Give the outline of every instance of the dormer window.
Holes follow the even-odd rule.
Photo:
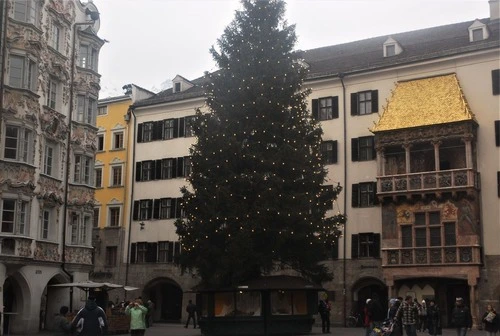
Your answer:
[[[489,38],[489,34],[485,24],[478,20],[477,20],[468,28],[469,32],[469,41],[471,42],[475,42],[484,40]]]
[[[181,83],[179,82],[175,83],[174,84],[174,92],[180,92],[181,90]]]
[[[176,93],[188,90],[189,89],[194,86],[193,83],[192,83],[183,77],[179,75],[177,75],[172,81],[173,85],[172,92],[175,93]]]
[[[390,37],[384,42],[383,47],[384,57],[389,57],[398,55],[403,51],[401,47],[397,41]]]

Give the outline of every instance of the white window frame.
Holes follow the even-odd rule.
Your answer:
[[[97,59],[98,53],[96,49],[91,46],[93,45],[82,43],[79,48],[78,62],[78,66],[82,68],[88,69],[94,71],[98,71],[97,67],[98,61]]]
[[[96,138],[97,142],[96,147],[98,152],[102,152],[105,151],[105,134],[103,133],[99,134],[98,134]],[[102,148],[99,147],[100,140],[102,137]]]
[[[124,144],[125,140],[124,135],[124,131],[116,131],[114,132],[113,133],[112,144],[112,148],[113,150],[117,150],[124,149]],[[119,135],[121,135],[121,146],[118,147],[117,144],[116,137]]]
[[[94,206],[93,221],[93,228],[98,228],[100,223],[99,224],[100,219],[100,215],[101,211],[99,210],[101,210],[100,206],[96,206],[95,208]],[[95,224],[97,220],[97,226],[94,225],[94,222]]]
[[[97,112],[97,99],[93,97],[81,94],[77,95],[76,104],[76,121],[82,123],[90,124],[91,125],[95,125]]]
[[[61,42],[63,34],[63,27],[55,22],[53,20],[52,25],[51,34],[49,43],[52,48],[59,52],[61,51]]]
[[[0,232],[1,234],[24,235],[28,235],[29,231],[30,216],[31,208],[31,201],[23,198],[16,198],[15,196],[9,197],[9,195],[5,195],[0,201],[0,216],[1,214]],[[5,201],[15,202],[13,204],[14,207],[12,211],[12,230],[8,230],[4,231],[4,219]]]
[[[52,78],[50,78],[47,85],[47,93],[46,106],[54,110],[57,110],[58,106],[59,90],[59,82]]]
[[[2,142],[3,143],[2,150],[2,157],[7,160],[9,160],[31,164],[33,163],[34,139],[34,133],[32,129],[19,125],[7,122],[3,129]],[[7,136],[7,128],[13,128],[17,129],[17,134],[15,138],[11,135]],[[16,144],[16,148],[12,147],[7,147],[7,138],[11,139],[15,139]],[[6,157],[6,150],[16,151],[14,157]]]
[[[107,105],[105,106],[98,106],[97,114],[98,116],[107,115],[108,113],[108,107]]]
[[[9,57],[9,86],[14,88],[25,89],[36,92],[38,73],[38,69],[37,62],[26,55],[12,54]],[[15,68],[18,69],[16,74]],[[14,73],[16,75],[14,78]]]
[[[82,213],[74,211],[71,211],[70,213],[68,226],[70,226],[69,235],[70,233],[70,240],[71,245],[81,245],[86,246],[89,244],[88,241],[90,236],[89,231],[93,224],[92,221],[92,216],[86,213]]]
[[[15,20],[27,23],[32,24],[38,27],[39,25],[39,12],[40,8],[37,1],[15,0],[14,5],[14,13],[13,17]]]
[[[111,165],[110,167],[110,171],[109,186],[114,187],[118,187],[123,186],[123,165],[121,164],[117,165]],[[114,178],[115,170],[118,169],[120,170],[120,182],[119,184],[115,184]]]
[[[121,206],[119,205],[112,205],[108,206],[108,216],[106,226],[111,227],[120,227],[121,222],[122,210]],[[112,219],[112,210],[118,210],[118,216],[117,225],[111,225]]]
[[[40,216],[40,239],[42,240],[53,241],[56,233],[56,212],[54,207],[45,207],[41,209]],[[48,215],[48,218],[45,216]]]
[[[94,172],[94,184],[95,188],[102,188],[103,186],[103,182],[102,184],[103,178],[103,168],[101,167],[95,167]],[[99,176],[99,181],[100,183],[98,185],[98,178]]]
[[[75,154],[73,162],[73,182],[86,185],[91,186],[94,182],[92,174],[93,174],[94,160],[91,156],[83,154]]]
[[[59,150],[58,152],[59,147],[57,143],[46,140],[44,150],[44,151],[43,174],[57,178],[58,169],[59,155]],[[49,163],[49,155],[51,149],[52,153]]]

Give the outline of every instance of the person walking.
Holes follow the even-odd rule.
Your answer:
[[[148,300],[146,304],[147,311],[146,316],[146,327],[148,328],[153,326],[153,319],[154,307],[155,307],[154,303],[150,300]]]
[[[472,328],[472,318],[470,310],[464,303],[464,299],[460,297],[456,299],[456,304],[452,311],[452,325],[456,328],[456,332],[457,336],[466,336],[467,330]]]
[[[76,329],[80,330],[78,334],[80,336],[100,336],[105,334],[108,326],[106,315],[103,309],[97,305],[95,301],[97,299],[91,295],[88,299],[85,305],[77,314],[73,320],[71,324],[72,331]]]
[[[66,306],[62,306],[60,309],[60,313],[56,314],[54,322],[56,334],[54,335],[56,336],[71,335],[71,324],[68,320],[66,316],[70,309]]]
[[[373,323],[372,298],[371,300],[370,298],[366,300],[364,309],[363,310],[364,316],[363,321],[363,325],[365,328],[365,336],[370,336],[371,333],[373,329]]]
[[[416,329],[419,331],[425,332],[425,331],[427,328],[427,304],[425,300],[422,300],[420,307],[419,316],[418,328]]]
[[[142,336],[145,334],[146,326],[146,314],[148,310],[143,304],[142,299],[137,299],[133,302],[132,302],[126,307],[125,312],[126,315],[130,316],[130,335],[137,335]]]
[[[419,307],[416,302],[414,302],[412,296],[408,295],[402,303],[398,309],[396,315],[396,319],[400,318],[404,329],[407,336],[416,336],[416,325],[418,321],[419,311]]]
[[[439,307],[435,304],[435,300],[431,299],[427,308],[427,326],[429,334],[429,335],[433,336],[440,335],[442,334],[441,323],[441,319]]]
[[[185,328],[188,328],[189,323],[192,318],[193,320],[193,324],[195,329],[196,327],[196,305],[191,301],[193,300],[189,300],[188,304],[186,307],[186,312],[188,313],[188,317],[186,323]]]
[[[389,335],[394,336],[402,336],[402,330],[401,321],[398,319],[396,319],[396,314],[398,310],[401,303],[400,299],[395,298],[391,298],[389,302],[389,306],[387,318],[391,321],[394,321],[392,333]]]
[[[482,320],[484,324],[484,330],[486,331],[486,335],[489,336],[495,336],[499,330],[499,324],[500,320],[497,313],[491,304],[488,304],[486,308],[486,312],[484,314],[482,318]]]
[[[322,333],[330,333],[330,318],[331,306],[329,301],[328,298],[323,299],[325,300],[320,300],[318,310],[321,318],[322,324]]]

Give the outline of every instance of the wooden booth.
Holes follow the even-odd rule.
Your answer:
[[[268,276],[247,282],[235,288],[220,289],[198,288],[193,291],[197,293],[197,304],[199,311],[199,325],[204,336],[240,336],[263,335],[296,335],[311,332],[314,321],[313,315],[317,314],[318,298],[318,292],[324,289],[302,278],[293,276]]]

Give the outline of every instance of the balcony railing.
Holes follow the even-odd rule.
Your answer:
[[[453,170],[448,170],[429,172],[414,173],[406,174],[381,176],[377,177],[378,183],[377,189],[379,195],[399,193],[430,191],[451,191],[455,189],[472,188],[479,188],[479,182],[478,173],[471,169],[455,169]]]
[[[419,266],[430,265],[434,266],[445,265],[477,265],[481,263],[480,248],[479,246],[440,246],[436,247],[399,248],[392,248],[382,249],[383,261],[383,266],[387,267],[396,266]]]

